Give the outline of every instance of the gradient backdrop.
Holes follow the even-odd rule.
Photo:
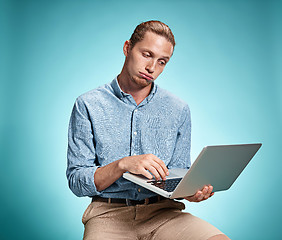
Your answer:
[[[122,48],[124,41],[129,38],[136,25],[146,20],[157,19],[165,22],[173,29],[177,43],[173,57],[156,83],[177,95],[189,104],[192,114],[192,161],[205,145],[263,142],[262,148],[229,191],[218,193],[210,200],[202,203],[186,203],[186,210],[212,223],[233,239],[281,239],[281,147],[281,109],[282,105],[281,42],[282,6],[281,1],[213,0],[175,1],[83,1],[3,0],[0,7],[1,46],[0,129],[1,137],[0,141],[1,157],[0,177],[1,191],[0,204],[1,225],[0,239],[36,239],[48,240],[67,239],[74,240],[82,238],[83,232],[81,217],[90,200],[89,198],[78,198],[69,190],[65,175],[68,123],[73,104],[77,96],[112,80],[121,70],[124,59]]]

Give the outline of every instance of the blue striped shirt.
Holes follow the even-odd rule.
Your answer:
[[[132,96],[122,91],[116,77],[112,82],[90,91],[78,97],[74,105],[69,124],[67,158],[68,156],[67,177],[69,182],[69,186],[75,195],[80,196],[93,196],[97,195],[107,198],[126,198],[139,200],[156,195],[156,194],[129,181],[121,177],[110,186],[102,191],[97,191],[94,182],[94,173],[99,166],[104,166],[123,157],[150,153],[155,155],[163,161],[169,169],[174,168],[190,168],[191,121],[189,108],[187,104],[167,91],[153,83],[150,93],[138,106]]]

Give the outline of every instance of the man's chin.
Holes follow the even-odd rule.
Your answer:
[[[136,84],[142,87],[146,87],[150,85],[154,80],[148,80],[144,78],[134,77],[133,80]]]

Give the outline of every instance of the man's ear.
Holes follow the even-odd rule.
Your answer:
[[[128,54],[130,49],[130,40],[126,40],[128,41],[125,41],[123,48],[124,55],[127,57]]]

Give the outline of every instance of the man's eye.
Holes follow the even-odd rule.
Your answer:
[[[160,65],[166,65],[166,62],[164,61],[159,61]]]
[[[143,56],[146,57],[150,57],[150,54],[148,53],[143,53]]]

